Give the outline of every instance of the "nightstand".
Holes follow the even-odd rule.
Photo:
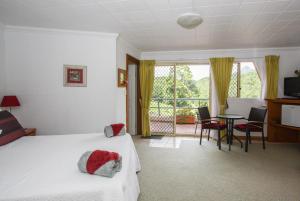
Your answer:
[[[36,128],[26,128],[24,129],[25,133],[25,136],[35,136],[36,134]]]

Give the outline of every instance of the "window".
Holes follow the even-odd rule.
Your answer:
[[[228,96],[230,97],[247,98],[260,98],[261,92],[261,81],[257,73],[255,66],[253,62],[240,62],[238,63],[234,63],[232,71],[232,73]]]

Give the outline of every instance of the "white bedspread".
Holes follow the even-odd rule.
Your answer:
[[[140,191],[136,172],[141,169],[138,157],[132,140],[130,135],[107,138],[102,134],[78,134],[74,135],[63,135],[23,137],[7,145],[0,146],[0,200],[3,201],[136,201]],[[78,169],[77,163],[81,155],[86,151],[99,149],[117,152],[122,155],[122,169],[113,178],[109,178],[81,173]]]

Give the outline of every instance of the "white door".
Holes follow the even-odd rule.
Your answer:
[[[137,76],[136,74],[136,70],[137,66],[134,64],[132,64],[128,66],[128,92],[127,90],[128,96],[128,111],[129,119],[128,131],[131,135],[135,135],[137,130],[136,126],[136,98],[137,100],[136,91],[137,85],[136,80]]]

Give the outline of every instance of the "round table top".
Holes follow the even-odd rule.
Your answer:
[[[240,115],[232,114],[224,114],[222,115],[221,114],[217,115],[218,118],[225,119],[244,119],[244,117]]]

